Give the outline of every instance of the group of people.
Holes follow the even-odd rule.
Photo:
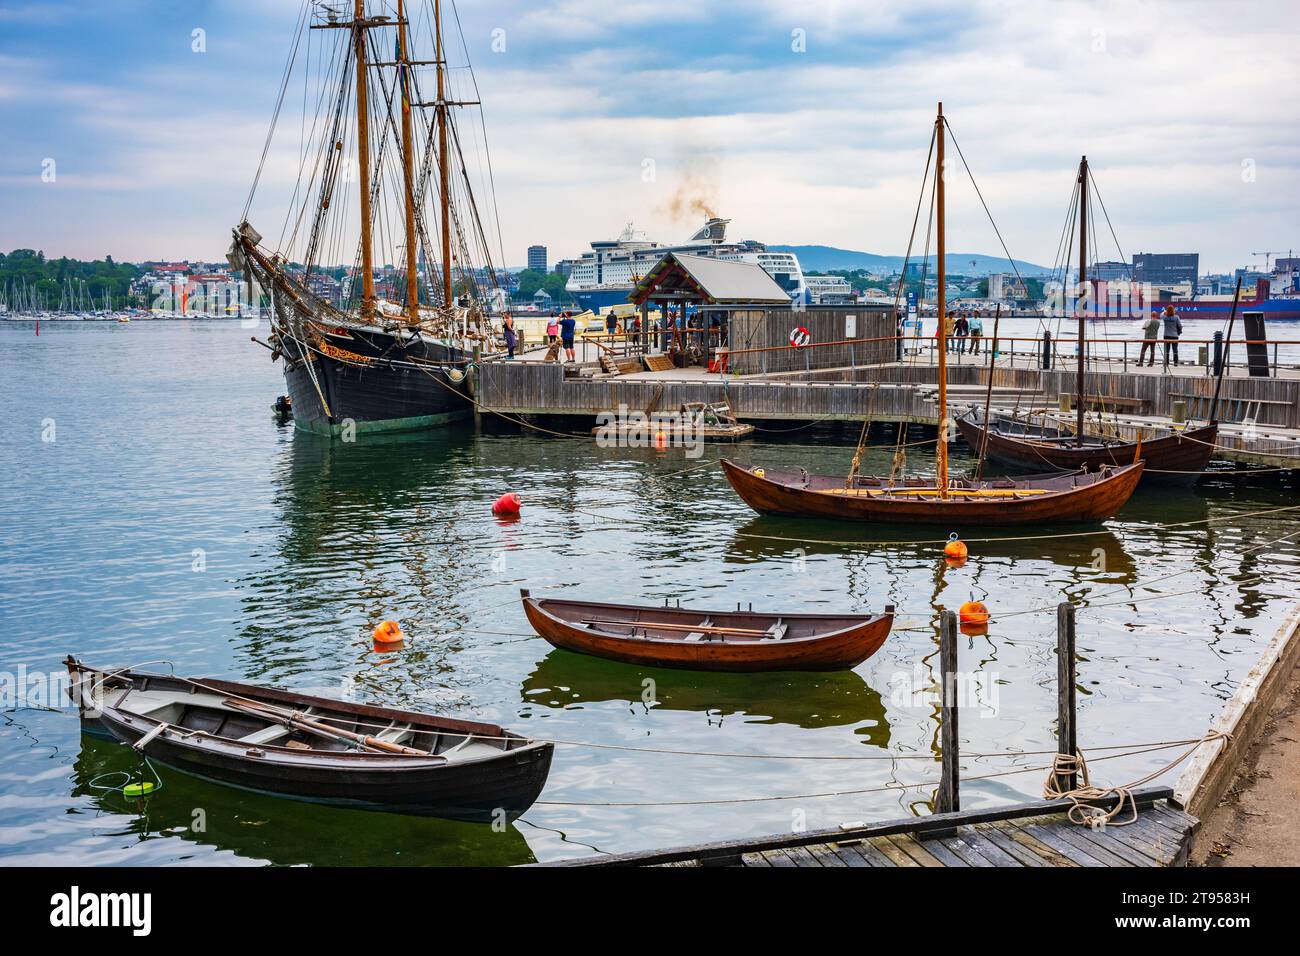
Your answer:
[[[548,347],[554,347],[558,339],[565,354],[565,360],[571,362],[575,361],[575,348],[576,320],[572,314],[566,313],[560,316],[552,316],[548,321],[546,331]]]
[[[1149,352],[1150,358],[1146,363],[1148,367],[1154,366],[1157,341],[1162,335],[1164,347],[1164,368],[1169,369],[1171,352],[1174,366],[1179,364],[1178,341],[1184,327],[1173,305],[1166,305],[1163,311],[1155,310],[1144,324],[1143,331],[1143,342],[1137,364],[1141,367]]]
[[[547,344],[553,346],[559,340],[562,344],[567,361],[575,361],[575,347],[576,321],[572,315],[550,316],[546,329]],[[502,317],[502,334],[506,347],[508,359],[513,359],[519,343],[519,338],[513,316],[507,313]]]
[[[965,354],[969,350],[971,354],[980,354],[984,330],[982,317],[975,313],[948,313],[945,317],[945,335],[947,342],[947,349],[958,354]]]

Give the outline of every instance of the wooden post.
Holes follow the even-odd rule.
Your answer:
[[[936,809],[939,813],[955,812],[960,810],[959,789],[959,741],[957,695],[957,614],[950,610],[942,610],[940,620],[941,735],[941,778]]]
[[[1057,614],[1058,700],[1058,753],[1073,755],[1077,752],[1076,699],[1075,608],[1067,602],[1058,605]],[[1057,786],[1061,791],[1074,790],[1077,786],[1077,773],[1056,775]]]

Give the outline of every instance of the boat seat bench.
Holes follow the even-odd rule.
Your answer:
[[[402,743],[415,735],[412,725],[408,723],[400,724],[393,722],[385,729],[372,735],[377,739],[390,743]]]
[[[684,639],[687,642],[698,642],[705,639],[705,632],[689,632]],[[698,626],[702,628],[706,628],[712,626],[712,618],[706,617]]]

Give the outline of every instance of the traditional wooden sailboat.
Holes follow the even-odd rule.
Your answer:
[[[1090,172],[1086,155],[1080,163],[1076,187],[1079,213],[1079,296],[1074,297],[1078,331],[1077,346],[1076,424],[1073,432],[1061,424],[1033,423],[974,409],[956,420],[963,438],[980,453],[980,457],[1028,468],[1095,469],[1144,461],[1143,481],[1186,484],[1196,482],[1211,459],[1218,433],[1217,422],[1139,441],[1128,441],[1085,432],[1085,297],[1081,291],[1087,289],[1088,251],[1087,240]]]
[[[111,736],[159,763],[214,782],[278,796],[366,809],[479,821],[518,817],[537,799],[548,777],[553,747],[493,725],[431,716],[409,711],[352,703],[229,681],[91,668],[70,656],[64,661],[71,678],[70,694],[88,732]]]
[[[520,593],[527,618],[538,634],[557,647],[594,656],[643,665],[717,671],[826,671],[850,669],[872,656],[886,640],[892,625],[893,607],[878,615],[778,614],[749,611],[715,611],[675,607],[642,606],[534,598],[526,589]]]
[[[738,495],[758,512],[800,516],[870,521],[939,524],[955,527],[986,525],[1095,521],[1111,517],[1129,500],[1144,470],[1141,462],[1102,467],[1097,470],[1018,479],[956,479],[949,477],[947,441],[950,423],[947,402],[946,286],[944,176],[936,173],[934,185],[937,241],[938,405],[941,422],[936,457],[936,477],[903,478],[857,475],[857,455],[848,477],[809,474],[805,469],[770,469],[722,460],[724,471]],[[940,103],[934,133],[936,169],[944,169],[945,122]]]
[[[1061,426],[1032,423],[1004,415],[989,415],[991,426],[986,428],[983,411],[976,409],[957,419],[957,426],[965,441],[991,460],[1026,468],[1097,469],[1131,463],[1136,460],[1144,461],[1143,481],[1173,484],[1195,483],[1203,473],[1213,452],[1218,430],[1216,423],[1134,442],[1089,435],[1080,443],[1076,432]]]
[[[395,17],[367,14],[364,0],[355,0],[351,20],[332,7],[319,5],[305,34],[324,30],[321,55],[305,59],[319,64],[322,110],[312,123],[300,173],[302,208],[292,209],[278,250],[267,249],[259,232],[245,218],[234,231],[228,260],[249,282],[250,297],[269,294],[272,328],[269,343],[273,359],[283,358],[295,423],[299,429],[332,435],[347,431],[412,430],[438,426],[473,414],[466,378],[476,354],[493,335],[488,311],[501,300],[487,240],[472,192],[451,108],[477,102],[450,98],[440,0],[432,2],[433,60],[418,60],[409,54],[407,3],[397,0]],[[347,296],[338,306],[322,291],[331,254],[354,256]],[[430,64],[436,69],[436,97],[430,102],[421,101],[416,67]],[[376,285],[376,262],[404,262],[403,272],[383,276],[383,290]],[[358,180],[356,221],[349,217],[346,182]],[[437,243],[431,242],[427,206],[437,205]],[[392,241],[383,259],[376,259],[376,232]],[[385,202],[384,186],[394,186],[392,208]],[[346,155],[345,143],[355,136],[355,156]],[[355,114],[354,129],[346,120],[350,105]],[[400,224],[388,218],[400,208]]]

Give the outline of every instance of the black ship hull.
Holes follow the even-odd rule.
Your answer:
[[[467,368],[472,357],[465,351],[403,332],[339,327],[332,330],[309,329],[308,345],[286,335],[279,340],[285,363],[285,375],[295,426],[305,432],[333,436],[373,432],[412,431],[440,427],[472,416],[473,405],[467,389]]]

